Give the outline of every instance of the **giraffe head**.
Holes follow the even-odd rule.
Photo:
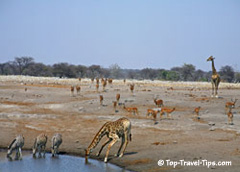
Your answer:
[[[87,164],[88,163],[88,159],[89,155],[92,151],[92,149],[85,149],[85,163]]]
[[[209,61],[213,61],[215,58],[212,56],[211,56],[206,60]]]

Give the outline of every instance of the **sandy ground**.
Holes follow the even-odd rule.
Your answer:
[[[125,85],[122,80],[117,81],[113,80],[113,85],[107,85],[105,92],[100,85],[98,93],[95,88],[95,83],[91,83],[90,79],[82,79],[82,81],[75,79],[39,78],[32,77],[10,76],[0,76],[0,148],[6,148],[17,134],[22,133],[25,138],[24,149],[31,149],[35,137],[42,132],[46,133],[50,139],[54,133],[62,133],[63,137],[63,143],[59,150],[64,153],[73,154],[84,156],[84,149],[88,147],[97,132],[106,121],[111,121],[116,120],[122,117],[126,117],[130,119],[132,124],[132,141],[129,143],[124,156],[121,158],[113,157],[121,143],[116,143],[110,151],[109,162],[134,171],[161,171],[165,172],[172,171],[223,171],[232,172],[239,171],[240,167],[240,107],[238,101],[234,110],[234,116],[233,121],[235,125],[228,125],[224,107],[225,103],[233,98],[240,98],[240,85],[221,83],[219,90],[219,98],[211,98],[211,83],[173,82],[151,81],[138,81],[128,80]],[[161,121],[158,113],[157,124],[150,118],[146,118],[146,112],[148,108],[156,108],[152,98],[157,97],[164,101],[164,106],[171,108],[175,107],[177,109],[172,114],[172,119],[168,119],[165,115]],[[198,166],[183,166],[179,165],[175,167],[166,164],[166,160],[177,161],[182,160],[189,161],[207,160],[208,162],[229,161],[233,162],[231,166],[213,166],[207,167],[202,165]],[[113,102],[117,93],[121,93],[120,103],[125,103],[127,107],[137,107],[139,110],[139,116],[127,112],[120,106],[117,107],[117,113],[113,108]],[[103,139],[89,157],[103,161],[106,149],[104,149],[100,157],[95,156],[105,138]],[[81,85],[81,91],[78,96],[75,90],[73,97],[70,90],[70,85]],[[196,119],[193,113],[194,108],[201,105],[200,115],[200,119]],[[135,83],[135,89],[132,95],[129,89],[128,83]],[[104,98],[102,107],[99,102],[99,96],[101,93]],[[160,159],[165,161],[164,165],[160,167],[157,164]],[[50,140],[47,144],[48,151],[50,147]],[[214,126],[210,126],[209,123],[214,123]]]

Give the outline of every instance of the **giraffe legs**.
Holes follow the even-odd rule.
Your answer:
[[[214,97],[214,89],[215,85],[213,80],[211,81],[212,85],[212,93],[211,97]]]
[[[220,78],[215,78],[217,79],[213,79],[211,80],[212,86],[212,96],[210,97],[214,97],[218,98],[218,87],[220,82]]]
[[[218,88],[220,81],[218,79],[215,83],[215,97],[218,98]]]
[[[117,154],[114,156],[119,156],[120,152],[122,148],[122,147],[126,140],[125,141],[125,137],[126,136],[122,137],[122,141],[119,149]]]
[[[119,157],[122,157],[124,153],[126,148],[129,141],[128,139],[128,135],[126,133],[124,136],[124,141],[123,150],[121,154],[120,153]]]
[[[99,151],[96,155],[96,156],[100,156],[101,152],[106,145],[112,141],[111,137],[110,139],[109,139],[104,143]]]
[[[108,159],[109,152],[111,148],[118,140],[118,138],[114,138],[110,143],[108,146],[105,157],[104,162],[106,163]]]

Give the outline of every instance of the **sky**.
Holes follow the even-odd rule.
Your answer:
[[[211,71],[211,64],[205,61],[212,54],[215,58],[215,66],[218,71],[224,65],[229,65],[240,72],[240,0],[43,0],[39,1],[27,0],[0,0],[0,63],[11,61],[16,57],[21,57],[25,56],[32,57],[38,62],[51,65],[56,63],[65,62],[72,64],[89,66],[95,64],[104,67],[108,67],[113,64],[117,64],[124,69],[135,69],[152,68],[171,69],[172,67],[181,66],[185,63],[194,65],[198,70]]]

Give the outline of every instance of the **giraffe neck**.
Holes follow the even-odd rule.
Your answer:
[[[217,74],[217,72],[214,65],[214,60],[212,60],[212,74]]]
[[[106,122],[104,126],[103,124],[103,126],[95,136],[93,140],[90,145],[89,144],[88,151],[89,151],[93,149],[97,146],[101,139],[106,133],[107,135],[107,131],[106,124],[109,124],[107,123]]]

